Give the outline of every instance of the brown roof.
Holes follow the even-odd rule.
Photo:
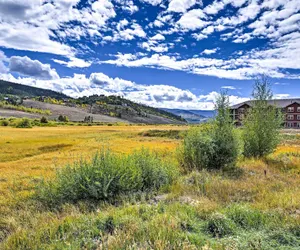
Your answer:
[[[300,98],[296,98],[294,99],[278,99],[268,100],[268,104],[276,106],[280,108],[284,108],[294,103],[296,103],[300,104]],[[244,102],[234,105],[233,105],[229,108],[233,109],[236,109],[240,107],[245,104],[252,106],[254,101],[255,100],[251,100]]]

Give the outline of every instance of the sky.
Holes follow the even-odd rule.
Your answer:
[[[86,96],[95,94],[118,95],[137,102],[161,108],[199,109],[206,110],[213,109],[216,94],[222,90],[227,91],[232,105],[249,99],[255,79],[263,73],[269,77],[275,98],[292,98],[300,96],[300,7],[299,0],[159,0],[0,0],[0,79],[37,87],[51,89],[75,97]]]

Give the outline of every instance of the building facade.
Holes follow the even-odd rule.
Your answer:
[[[278,100],[270,100],[268,101],[269,105],[275,106],[283,112],[284,116],[284,127],[287,128],[295,128],[300,129],[300,99],[282,99]],[[231,106],[231,114],[237,126],[242,126],[243,124],[243,120],[247,114],[247,110],[253,105],[253,101],[247,101],[245,102]]]

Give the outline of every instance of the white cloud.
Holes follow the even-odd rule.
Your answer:
[[[91,66],[92,63],[90,62],[85,61],[85,60],[73,57],[71,57],[70,56],[69,61],[65,61],[56,59],[53,59],[53,61],[59,64],[65,65],[66,66],[70,68],[85,68]]]
[[[48,1],[34,0],[24,1],[18,0],[14,1],[10,0],[0,0],[0,47],[10,48],[18,50],[23,50],[48,53],[66,56],[75,56],[78,50],[61,41],[68,37],[79,40],[81,36],[100,36],[99,30],[105,25],[107,20],[116,16],[114,7],[110,0],[98,0],[93,2],[89,8],[77,9],[76,7],[80,0],[68,0]],[[75,20],[80,25],[74,26],[69,23]]]
[[[211,23],[209,21],[205,21],[206,17],[206,16],[201,9],[193,9],[182,15],[182,17],[178,20],[177,25],[178,25],[182,28],[188,30],[194,30],[202,28],[206,26]]]
[[[205,49],[201,54],[211,55],[212,54],[216,53],[219,48],[215,48],[213,49]]]
[[[12,56],[9,60],[9,69],[11,72],[15,72],[22,75],[33,77],[39,79],[58,79],[59,77],[55,69],[52,69],[49,64],[42,64],[40,61],[36,60],[32,60],[28,57],[27,56],[23,57],[16,56]]]
[[[168,11],[175,12],[184,12],[195,5],[198,4],[202,5],[202,0],[170,0],[169,7],[168,6]]]
[[[233,86],[223,86],[220,88],[225,89],[235,90],[237,88]]]
[[[5,73],[9,70],[8,69],[5,65],[5,64],[3,63],[8,61],[8,59],[5,55],[4,52],[0,51],[0,73]]]
[[[114,33],[113,41],[125,40],[126,41],[135,39],[136,37],[145,38],[146,36],[146,34],[143,29],[139,24],[135,23],[133,23],[130,27],[132,28],[127,28]]]
[[[192,33],[192,37],[196,39],[198,41],[208,38],[208,36],[207,35],[199,34],[194,33],[193,35]]]
[[[161,41],[165,40],[165,37],[164,36],[160,34],[156,34],[155,36],[151,37],[151,40]]]
[[[139,1],[144,2],[150,4],[154,6],[161,4],[163,0],[141,0]]]

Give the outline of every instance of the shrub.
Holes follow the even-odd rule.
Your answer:
[[[225,236],[230,235],[234,233],[236,228],[234,222],[229,219],[224,215],[219,213],[215,213],[208,219],[207,226],[207,231],[214,237],[218,237],[220,238]]]
[[[30,120],[26,118],[24,118],[20,120],[16,123],[16,128],[32,128],[32,126]]]
[[[272,93],[268,79],[264,76],[263,76],[255,82],[254,90],[252,95],[254,99],[253,106],[249,110],[245,119],[244,124],[243,134],[244,148],[244,155],[247,157],[261,157],[273,152],[277,146],[279,142],[280,134],[279,130],[283,122],[283,118],[281,113],[277,109],[277,108],[268,104],[268,100],[272,99]]]
[[[179,153],[180,154],[179,158],[182,165],[188,170],[210,168],[213,159],[214,153],[214,143],[209,131],[206,131],[201,128],[191,128],[188,132],[183,141],[182,146]]]
[[[237,205],[235,206],[231,206],[226,213],[228,217],[229,218],[242,228],[251,230],[252,229],[258,229],[265,224],[267,219],[268,219],[266,215],[260,211],[255,209],[251,209],[244,206],[241,206]]]
[[[90,162],[84,161],[77,162],[72,166],[68,166],[58,171],[54,180],[48,182],[44,181],[37,186],[36,193],[37,198],[48,205],[56,205],[65,202],[75,202],[86,199],[97,200],[107,200],[115,198],[119,195],[132,193],[141,191],[145,191],[149,192],[157,190],[161,187],[171,183],[176,175],[176,169],[173,165],[168,165],[154,154],[148,151],[143,149],[127,156],[119,156],[109,151],[102,151],[96,154]]]
[[[43,116],[40,120],[40,123],[48,123],[48,119],[47,118]]]
[[[59,115],[58,117],[58,121],[61,122],[69,122],[69,118],[67,116],[63,115]]]
[[[239,144],[238,138],[233,126],[229,111],[229,106],[228,97],[225,93],[221,93],[217,98],[216,105],[218,112],[217,116],[210,126],[193,128],[188,132],[184,139],[180,152],[180,162],[187,170],[196,169],[201,169],[205,168],[210,169],[220,169],[235,166],[235,164],[239,154]]]
[[[0,123],[1,126],[8,126],[9,124],[10,123],[6,120],[1,120]]]

